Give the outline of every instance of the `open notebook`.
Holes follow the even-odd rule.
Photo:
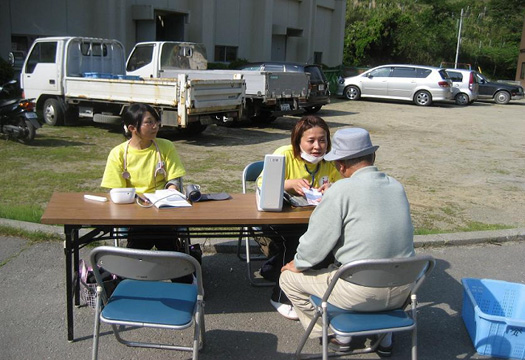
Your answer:
[[[193,206],[186,200],[186,196],[180,192],[175,190],[167,190],[156,190],[155,193],[145,193],[143,194],[155,207],[159,208],[190,207]]]

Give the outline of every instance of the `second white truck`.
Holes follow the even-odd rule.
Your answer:
[[[157,109],[162,119],[162,125],[182,129],[191,135],[203,131],[207,125],[215,122],[236,121],[241,117],[245,99],[245,81],[238,76],[216,79],[193,79],[183,72],[172,78],[154,78],[125,75],[125,55],[123,46],[117,40],[80,37],[49,37],[35,40],[25,61],[20,80],[26,98],[35,98],[37,112],[41,113],[46,125],[56,125],[73,123],[80,117],[91,118],[96,122],[109,123],[120,122],[120,116],[125,108],[131,104],[139,102],[146,103]]]
[[[243,117],[258,122],[269,122],[274,120],[277,116],[301,113],[305,110],[300,108],[299,104],[307,100],[309,89],[309,74],[303,73],[237,70],[207,70],[206,50],[203,44],[188,42],[163,41],[161,42],[144,42],[136,44],[132,50],[126,64],[126,74],[132,76],[138,76],[145,79],[166,78],[171,78],[186,74],[190,80],[206,80],[233,79],[241,75],[246,83],[246,98],[244,104]]]

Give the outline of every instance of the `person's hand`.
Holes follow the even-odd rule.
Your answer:
[[[327,182],[325,183],[317,189],[317,190],[323,194],[324,194],[324,193],[331,185],[331,183],[329,182]]]
[[[289,192],[291,191],[292,192],[298,195],[303,196],[305,195],[303,189],[303,188],[307,188],[306,189],[310,188],[310,183],[305,179],[291,179],[285,181],[285,190]]]
[[[178,190],[177,186],[172,184],[173,185],[171,185],[166,189],[173,190],[177,190],[178,192]]]
[[[298,273],[302,272],[300,271],[295,267],[295,263],[293,259],[292,261],[291,261],[283,266],[281,269],[281,272],[283,272],[287,270],[297,273]]]

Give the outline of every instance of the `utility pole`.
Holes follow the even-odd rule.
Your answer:
[[[459,52],[461,40],[462,23],[463,17],[463,9],[462,7],[460,15],[460,19],[458,33],[457,46],[455,59],[455,63],[454,68],[457,69]]]

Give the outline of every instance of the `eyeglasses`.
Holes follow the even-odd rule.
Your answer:
[[[160,125],[160,121],[152,120],[147,120],[143,122],[142,121],[142,126],[152,127],[154,126],[158,126]]]

